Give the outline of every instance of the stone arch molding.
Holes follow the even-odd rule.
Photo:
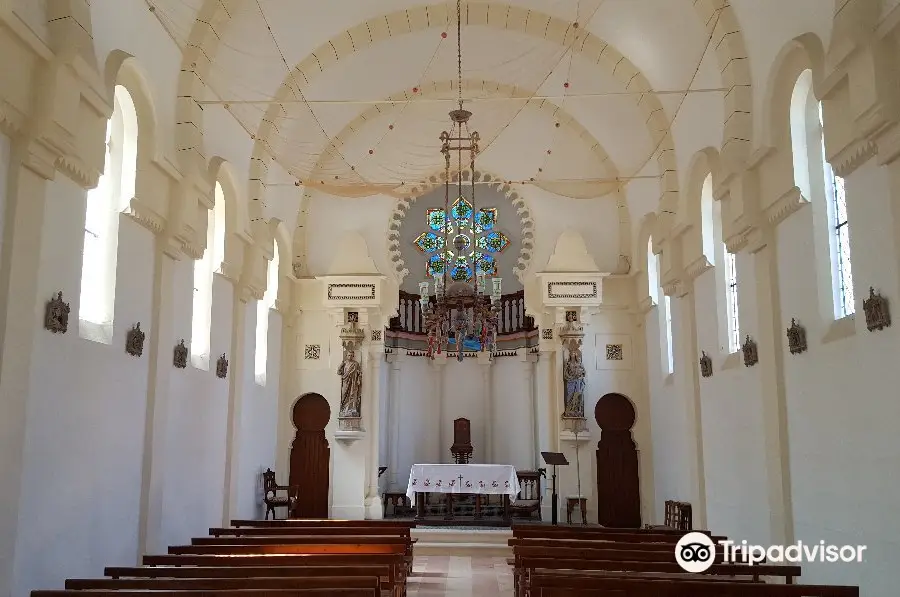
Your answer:
[[[520,218],[521,234],[520,251],[513,272],[524,285],[524,274],[529,270],[534,251],[534,219],[524,197],[499,177],[492,174],[475,170],[475,181],[501,192],[510,199]],[[444,183],[444,176],[433,175],[429,179],[429,185],[412,187],[408,196],[398,201],[390,216],[387,239],[387,247],[393,274],[398,284],[402,283],[409,271],[402,256],[400,242],[400,230],[410,207],[420,197]],[[463,181],[469,181],[469,172],[463,172]]]

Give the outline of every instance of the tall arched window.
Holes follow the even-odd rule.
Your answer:
[[[795,183],[805,197],[812,202],[816,224],[816,253],[828,255],[828,275],[820,269],[820,278],[830,277],[827,287],[820,285],[820,296],[824,302],[827,295],[831,300],[833,318],[838,319],[855,313],[854,290],[850,246],[850,234],[846,206],[844,180],[835,174],[826,158],[824,139],[824,125],[821,103],[815,98],[812,87],[812,72],[806,69],[798,78],[793,91],[790,110],[790,125]]]
[[[130,93],[122,86],[116,86],[114,94],[114,111],[107,125],[104,171],[99,180],[98,186],[87,193],[82,270],[79,311],[79,330],[82,337],[108,343],[112,340],[115,300],[119,213],[128,206],[135,193],[138,129],[137,115]]]
[[[712,177],[710,173],[704,181],[701,192],[701,227],[703,254],[711,265],[715,265],[716,261],[715,253],[716,221],[715,214],[716,210],[714,209],[715,203],[713,195]]]
[[[664,299],[666,339],[666,349],[667,353],[666,366],[666,373],[671,374],[674,372],[674,353],[673,342],[671,305],[670,296],[666,295],[665,294]]]
[[[855,306],[849,231],[844,180],[835,174],[826,157],[824,139],[824,134],[820,134],[821,140],[821,147],[829,225],[831,239],[830,248],[832,267],[832,276],[834,289],[835,317],[840,318],[855,313]],[[821,103],[818,103],[819,130],[824,131],[824,125]]]
[[[725,276],[725,291],[727,320],[728,342],[729,353],[733,353],[739,350],[740,346],[740,331],[739,308],[737,284],[736,259],[735,255],[729,252],[725,249],[724,254]]]
[[[659,293],[658,258],[653,251],[652,236],[648,238],[647,253],[647,267],[648,289],[649,295],[656,305],[659,301]]]
[[[274,245],[273,259],[269,262],[267,272],[267,288],[262,300],[258,301],[257,308],[255,363],[255,375],[257,382],[261,385],[266,385],[269,318],[269,312],[274,306],[278,295],[279,269],[280,260],[277,241]]]
[[[210,341],[213,289],[213,273],[220,270],[224,256],[225,224],[225,197],[220,183],[216,181],[214,195],[214,208],[207,214],[207,245],[202,258],[196,261],[194,267],[194,284],[192,306],[192,332],[190,349],[192,362],[196,368],[208,369],[210,360]]]

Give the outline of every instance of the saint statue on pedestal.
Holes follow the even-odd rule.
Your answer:
[[[584,395],[586,370],[583,365],[580,350],[575,349],[569,351],[569,356],[563,367],[563,377],[565,386],[564,407],[563,417],[584,417]]]
[[[359,362],[355,360],[355,351],[351,349],[345,352],[345,356],[336,373],[341,376],[342,380],[341,385],[341,396],[339,417],[360,417],[361,405],[361,395],[362,373],[361,366]]]

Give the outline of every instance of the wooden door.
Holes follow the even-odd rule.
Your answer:
[[[318,394],[308,394],[301,397],[293,407],[292,417],[296,430],[295,437],[291,445],[289,485],[299,488],[298,500],[291,516],[297,518],[328,518],[328,503],[330,468],[330,449],[325,434],[325,428],[330,418],[330,408],[326,399]]]
[[[635,412],[631,401],[623,395],[614,393],[603,396],[597,403],[595,410],[595,418],[601,430],[601,437],[596,451],[597,467],[598,509],[598,524],[611,527],[641,528],[641,511],[638,454],[632,435],[632,430],[635,420]]]

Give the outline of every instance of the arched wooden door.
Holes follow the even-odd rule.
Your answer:
[[[328,518],[328,505],[330,462],[330,448],[324,430],[330,418],[330,408],[326,399],[318,394],[306,394],[299,399],[293,407],[292,416],[296,432],[291,446],[289,484],[299,488],[298,499],[292,516],[298,518]]]
[[[596,450],[598,495],[598,524],[610,527],[640,528],[641,524],[641,511],[638,454],[631,431],[635,421],[635,410],[630,400],[621,394],[611,393],[600,398],[595,407],[595,418],[601,430],[601,437]]]

